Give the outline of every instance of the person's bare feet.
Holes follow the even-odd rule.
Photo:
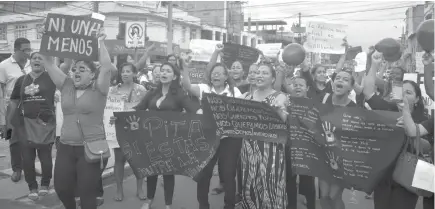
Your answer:
[[[144,191],[142,190],[144,189],[138,189],[137,192],[137,194],[136,194],[140,201],[141,200],[146,200],[147,198]]]
[[[118,202],[123,201],[124,195],[122,190],[118,190],[120,191],[117,191],[115,197],[113,199]]]

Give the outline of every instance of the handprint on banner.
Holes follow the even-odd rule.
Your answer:
[[[432,99],[429,98],[429,97],[425,97],[424,96],[423,101],[425,107],[430,107],[433,103]]]
[[[331,124],[330,122],[324,121],[322,124],[322,125],[324,132],[323,136],[326,137],[326,142],[332,144],[330,143],[335,143],[335,137],[334,132],[336,128],[336,127]]]
[[[134,131],[139,129],[139,125],[140,117],[136,117],[134,114],[133,116],[129,116],[126,120],[126,122],[131,126],[126,126],[123,128],[128,129],[129,129],[133,131]]]
[[[330,151],[329,150],[326,154],[329,160],[325,162],[329,163],[330,167],[334,170],[338,170],[339,166],[338,163],[340,159],[339,156],[334,156],[336,155],[332,152]]]

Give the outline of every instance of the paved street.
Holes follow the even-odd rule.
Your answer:
[[[105,182],[105,196],[104,194],[105,204],[99,208],[102,209],[140,209],[143,202],[137,199],[135,195],[136,186],[134,176],[129,176],[125,181],[124,186],[125,198],[123,202],[117,202],[112,199],[114,196],[116,191],[116,187],[113,183],[113,177],[108,178]],[[176,176],[176,184],[173,205],[172,209],[197,209],[198,205],[196,199],[196,183],[186,177],[180,176]],[[0,201],[0,205],[4,206],[8,209],[25,209],[29,208],[42,209],[63,209],[53,190],[51,194],[35,203],[27,199],[21,199],[19,203],[9,201],[4,203]],[[346,209],[372,209],[373,205],[372,200],[365,199],[364,194],[357,192],[356,195],[357,203],[355,204],[350,203],[351,194],[347,190],[343,196],[343,198],[346,204]],[[159,182],[153,207],[153,209],[164,209],[163,189],[161,184]],[[210,197],[211,209],[221,209],[223,206],[223,194],[219,195],[211,195]],[[299,198],[298,209],[304,209],[306,208],[303,203],[303,198]],[[218,180],[215,176],[212,180],[211,188],[214,188],[217,184]],[[421,202],[419,204],[415,209],[422,209]],[[318,203],[316,208],[320,209],[320,205]]]

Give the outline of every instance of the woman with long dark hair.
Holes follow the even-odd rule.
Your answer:
[[[396,209],[414,209],[418,200],[418,196],[410,192],[392,180],[393,167],[389,168],[390,174],[385,177],[377,186],[374,191],[374,205],[375,209],[395,208]],[[379,52],[375,52],[371,58],[372,66],[367,76],[364,80],[364,93],[366,101],[370,108],[374,110],[402,111],[404,103],[400,100],[392,100],[388,97],[385,97],[380,95],[376,95],[376,73],[382,61],[382,56]],[[409,105],[412,119],[416,122],[419,123],[427,119],[424,113],[424,106],[420,87],[413,81],[406,80],[402,82],[400,81],[402,88],[401,98],[406,98]],[[399,70],[396,77],[403,76]],[[396,78],[397,82],[401,79]]]
[[[197,197],[200,209],[209,209],[208,192],[209,194],[210,181],[213,173],[213,169],[218,159],[220,164],[220,180],[225,194],[224,200],[226,208],[233,208],[236,203],[236,184],[235,179],[237,167],[237,159],[240,153],[241,139],[226,137],[222,137],[220,144],[214,157],[210,161],[208,165],[203,169],[201,177],[197,185]],[[241,95],[240,91],[234,86],[225,66],[221,64],[215,64],[208,73],[208,84],[190,84],[189,71],[187,68],[183,70],[182,82],[183,86],[187,91],[201,100],[203,93],[213,93],[230,97],[237,97]]]
[[[176,66],[170,63],[163,63],[160,69],[160,82],[155,89],[148,91],[141,101],[134,109],[137,111],[144,110],[182,112],[184,109],[186,112],[195,113],[199,108],[199,106],[192,103],[190,99],[186,97],[180,84],[180,71]],[[165,204],[167,209],[171,209],[175,183],[175,179],[174,175],[163,175],[165,199]],[[153,202],[156,189],[158,176],[151,176],[147,178],[147,193],[148,201],[142,205],[142,209],[149,209]]]

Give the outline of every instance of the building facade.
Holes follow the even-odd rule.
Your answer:
[[[142,21],[146,22],[146,30],[149,41],[154,42],[162,43],[161,46],[164,47],[167,40],[167,8],[156,8],[153,10],[137,5],[133,2],[122,3],[118,2],[99,2],[99,12],[106,16],[104,24],[105,30],[107,34],[107,40],[113,40],[117,45],[112,47],[117,49],[125,48],[126,53],[132,51],[126,49],[122,40],[116,38],[123,32],[120,27],[123,23],[131,21]],[[42,26],[42,22],[47,13],[54,13],[70,15],[89,15],[93,12],[91,3],[90,6],[82,7],[85,2],[70,3],[65,6],[53,8],[45,11],[28,13],[23,13],[4,16],[0,19],[0,54],[9,54],[13,52],[13,43],[16,38],[23,37],[29,39],[34,50],[39,50],[42,34],[37,33],[37,28]],[[189,15],[181,10],[174,9],[173,26],[173,43],[183,49],[188,49],[190,44],[190,39],[199,39],[201,34],[201,28],[200,19]]]
[[[400,60],[402,61],[401,65],[403,65],[407,71],[411,73],[416,71],[416,61],[415,57],[417,52],[421,52],[423,50],[418,43],[416,35],[417,29],[420,24],[425,19],[424,12],[425,5],[417,5],[407,9],[406,14],[405,25],[405,42],[402,59]]]
[[[243,23],[244,23],[243,2],[239,1],[174,1],[173,3],[175,7],[179,8],[185,11],[190,15],[200,18],[202,23],[206,26],[207,29],[205,29],[201,32],[203,39],[214,40],[212,37],[222,37],[221,41],[222,40],[239,44],[243,44],[243,40],[248,38],[247,34],[243,35],[242,34],[244,28]],[[224,32],[221,30],[225,30],[225,36],[218,34]],[[219,28],[215,30],[208,30],[211,28]]]

